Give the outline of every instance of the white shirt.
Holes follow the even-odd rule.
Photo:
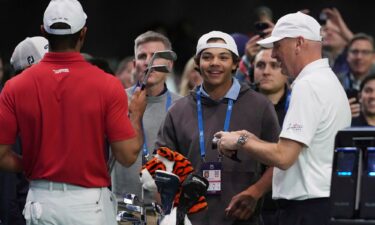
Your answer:
[[[336,76],[329,66],[328,59],[321,59],[313,62],[304,67],[293,83],[290,105],[284,121],[282,131],[279,137],[290,139],[304,144],[303,148],[294,164],[287,170],[274,169],[273,180],[273,199],[286,199],[301,200],[313,198],[329,197],[330,193],[330,187],[333,158],[334,142],[337,131],[350,126],[351,122],[351,113],[349,104],[344,90]]]

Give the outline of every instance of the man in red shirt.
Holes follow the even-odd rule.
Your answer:
[[[105,139],[110,142],[112,153],[121,164],[129,166],[135,161],[143,142],[140,130],[140,124],[146,104],[144,91],[136,90],[129,106],[129,117],[128,119],[127,99],[121,84],[117,79],[85,61],[79,53],[84,41],[87,29],[85,25],[87,17],[78,0],[52,0],[44,13],[42,32],[49,42],[49,51],[40,62],[7,82],[0,96],[0,126],[3,130],[0,134],[0,169],[11,171],[24,171],[26,176],[31,182],[24,213],[25,218],[29,224],[113,224],[117,224],[115,217],[117,204],[113,195],[107,188],[110,184],[106,158]],[[21,138],[23,149],[22,158],[10,149],[18,134]]]

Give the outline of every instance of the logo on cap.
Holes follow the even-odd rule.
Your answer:
[[[28,64],[31,65],[35,62],[34,57],[31,55],[27,57]]]

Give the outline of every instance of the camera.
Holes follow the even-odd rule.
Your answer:
[[[263,22],[257,21],[259,22],[255,22],[254,25],[256,32],[260,37],[264,38],[266,34],[264,31],[265,29],[269,28],[269,24],[265,22]]]
[[[353,98],[357,99],[356,100],[355,103],[358,103],[358,90],[352,89],[349,89],[345,90],[346,94],[348,98],[348,99]]]
[[[212,139],[212,149],[216,150],[217,148],[217,144],[219,140],[219,138],[215,137]]]
[[[321,25],[325,25],[327,21],[328,18],[326,13],[322,12],[319,14],[318,21],[320,24]]]

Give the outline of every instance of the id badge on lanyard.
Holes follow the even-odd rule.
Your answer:
[[[197,111],[199,135],[200,147],[200,151],[203,162],[201,168],[201,172],[203,177],[207,179],[209,183],[209,186],[207,192],[208,195],[217,195],[221,194],[222,186],[221,188],[222,178],[222,164],[220,155],[217,162],[207,162],[204,160],[205,156],[205,147],[204,134],[203,117],[201,101],[201,93],[198,88],[197,93]],[[224,126],[224,131],[228,131],[230,122],[231,114],[233,106],[233,100],[229,98],[228,104]]]
[[[222,165],[221,161],[217,162],[203,162],[202,166],[201,167],[202,176],[208,180],[209,184],[209,186],[207,192],[208,195],[220,195],[221,193],[221,181]]]

